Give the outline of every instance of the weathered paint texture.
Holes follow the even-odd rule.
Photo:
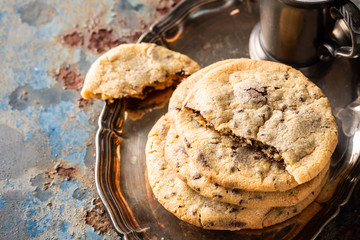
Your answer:
[[[0,1],[0,153],[0,239],[118,239],[97,196],[94,185],[93,174],[95,148],[94,139],[97,126],[97,119],[104,103],[96,101],[88,101],[81,98],[79,94],[86,73],[91,63],[102,53],[119,44],[137,41],[139,37],[154,21],[164,15],[180,1],[172,0],[90,0],[84,1],[34,0]]]

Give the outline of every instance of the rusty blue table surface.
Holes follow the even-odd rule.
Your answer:
[[[0,181],[0,239],[118,239],[100,202],[95,189],[94,178],[95,146],[94,141],[98,119],[103,103],[98,101],[87,101],[81,98],[79,93],[86,73],[91,63],[102,53],[110,48],[123,43],[136,42],[139,37],[156,20],[160,18],[181,1],[177,0],[96,0],[76,1],[44,0],[15,1],[0,0],[0,7]],[[348,204],[341,209],[340,215],[330,222],[317,239],[359,239],[360,215],[359,187],[358,185]]]

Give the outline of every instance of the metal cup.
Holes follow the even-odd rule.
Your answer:
[[[320,60],[327,60],[331,57],[341,56],[350,57],[357,57],[360,52],[360,11],[352,2],[348,1],[316,0],[260,0],[260,23],[254,29],[251,35],[249,44],[251,57],[255,59],[264,59],[282,62],[297,67],[301,67],[313,65]]]

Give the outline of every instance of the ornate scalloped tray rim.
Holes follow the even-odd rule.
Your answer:
[[[113,152],[111,148],[112,143],[119,144],[121,140],[122,127],[125,120],[125,115],[122,101],[118,100],[111,103],[106,103],[102,111],[98,122],[99,128],[96,137],[96,157],[95,176],[96,188],[114,227],[117,232],[126,239],[141,239],[146,238],[146,228],[141,228],[135,218],[125,199],[120,191],[120,157],[119,152]],[[338,180],[339,182],[333,196],[328,202],[324,203],[322,208],[295,237],[301,239],[305,237],[314,239],[321,231],[326,224],[338,214],[340,207],[348,201],[355,186],[359,179],[360,165],[359,160],[360,145],[359,120],[359,111],[351,106],[350,111],[356,112],[356,117],[357,125],[355,133],[349,143],[350,153],[342,155],[343,160],[350,163],[346,166],[341,165],[340,169],[336,166],[332,166],[332,181]],[[154,23],[149,30],[140,37],[139,42],[152,42],[166,46],[166,42],[162,38],[166,31],[182,24],[190,14],[206,6],[220,6],[232,1],[201,0],[197,1],[185,1],[181,3],[176,7],[169,14],[159,21]]]

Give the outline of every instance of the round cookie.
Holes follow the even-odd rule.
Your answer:
[[[279,63],[246,59],[239,59],[215,69],[199,80],[188,95],[185,101],[184,107],[197,116],[200,123],[212,127],[220,133],[230,135],[243,143],[251,146],[261,151],[274,160],[284,161],[287,170],[299,184],[309,181],[320,173],[328,163],[337,143],[337,128],[328,99],[316,85],[310,81],[300,72],[288,66]]]
[[[208,198],[227,203],[238,205],[243,207],[260,208],[291,206],[296,204],[303,200],[320,185],[323,178],[324,178],[329,167],[325,167],[320,173],[319,175],[310,181],[284,192],[271,192],[247,191],[240,189],[234,189],[226,188],[214,182],[210,181],[207,177],[200,174],[190,159],[185,147],[184,138],[178,135],[173,125],[171,125],[166,139],[165,152],[165,160],[181,180],[188,184],[187,185],[200,194]]]
[[[146,160],[149,182],[153,190],[154,195],[165,208],[179,218],[194,225],[208,229],[225,230],[258,229],[284,221],[294,216],[299,213],[316,198],[320,191],[322,186],[319,187],[316,191],[303,201],[296,205],[291,207],[273,208],[268,209],[264,208],[243,208],[235,205],[218,202],[204,197],[195,192],[179,179],[166,162],[164,158],[164,148],[166,137],[170,124],[167,116],[163,116],[154,126],[149,134],[146,149]]]
[[[249,191],[261,191],[265,192],[286,191],[291,189],[299,185],[295,180],[285,169],[283,163],[274,161],[270,161],[261,153],[259,153],[248,147],[243,147],[239,142],[228,136],[220,133],[199,123],[186,111],[182,110],[175,115],[175,120],[174,125],[179,136],[182,136],[189,158],[200,173],[212,181],[227,188],[237,188]]]
[[[83,88],[81,92],[82,96],[87,99],[91,97],[103,100],[112,100],[118,98],[128,97],[137,98],[145,98],[148,91],[164,89],[178,83],[183,78],[199,70],[200,66],[194,61],[185,55],[170,50],[164,47],[149,43],[140,43],[136,44],[122,44],[110,50],[97,59],[92,65],[86,76]]]

